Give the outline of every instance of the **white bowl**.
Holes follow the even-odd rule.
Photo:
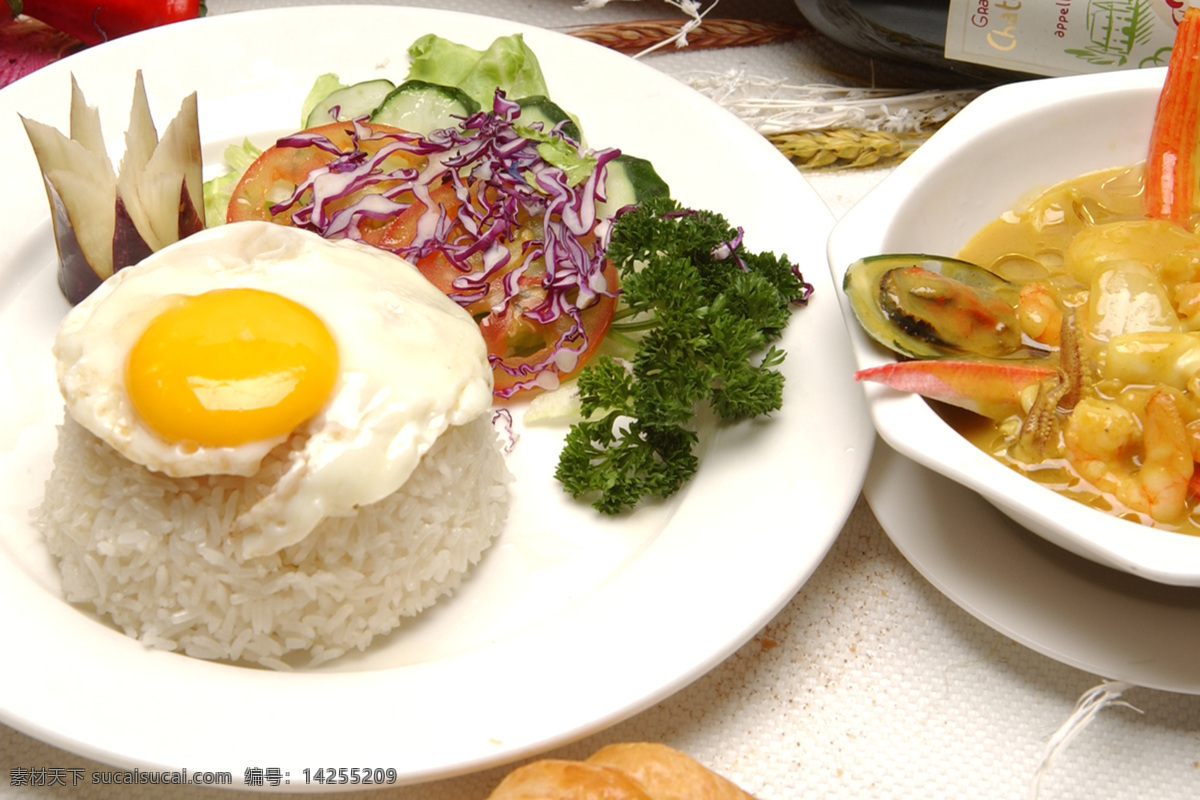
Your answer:
[[[847,265],[862,257],[877,254],[915,252],[954,256],[978,229],[1034,190],[1098,169],[1135,164],[1145,158],[1155,106],[1165,70],[1155,69],[1033,81],[1008,85],[987,92],[963,110],[844,216],[834,229],[828,243],[828,257],[835,282],[840,288]],[[1146,527],[1082,505],[1023,477],[982,452],[946,424],[921,397],[872,384],[863,384],[871,415],[881,437],[898,452],[976,491],[1024,527],[1067,550],[1104,565],[1166,584],[1200,586],[1200,538]],[[895,358],[865,335],[854,318],[843,293],[838,294],[860,368],[887,363]],[[962,535],[971,536],[971,520],[962,520]]]

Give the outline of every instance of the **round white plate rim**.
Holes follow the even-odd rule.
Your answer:
[[[885,533],[909,563],[943,595],[989,627],[1049,658],[1110,680],[1125,681],[1145,688],[1200,695],[1200,643],[1193,634],[1200,622],[1200,590],[1157,583],[1101,565],[1052,545],[1019,525],[976,492],[912,460],[880,441],[875,448],[863,493]],[[922,499],[936,499],[941,509],[918,507]]]
[[[822,385],[788,388],[794,403],[828,414],[808,427],[783,411],[776,421],[786,431],[804,430],[828,462],[821,469],[723,470],[705,465],[688,491],[699,497],[714,490],[761,498],[766,487],[779,494],[775,502],[740,510],[746,543],[732,551],[696,503],[682,503],[665,531],[604,590],[570,608],[568,619],[553,618],[475,651],[430,663],[372,672],[278,674],[235,668],[149,651],[60,602],[45,603],[42,590],[6,558],[0,558],[0,595],[9,609],[23,608],[0,619],[0,634],[22,645],[7,658],[0,684],[0,719],[41,739],[105,762],[131,767],[230,770],[238,780],[244,767],[284,767],[292,770],[291,791],[326,787],[297,785],[302,766],[398,766],[400,783],[428,780],[507,761],[593,732],[652,704],[697,678],[749,638],[787,602],[829,550],[857,496],[873,444],[861,395],[848,378],[852,361],[820,249],[833,219],[782,156],[767,154],[765,142],[709,101],[689,94],[653,70],[586,43],[570,40],[570,53],[615,70],[644,70],[642,92],[680,99],[753,153],[753,163],[781,171],[792,207],[810,216],[818,233],[805,247],[805,273],[819,291],[788,332],[825,348],[811,358]],[[561,57],[566,37],[523,25],[452,12],[372,6],[315,6],[239,13],[170,26],[84,52],[0,91],[0,109],[31,96],[35,85],[52,97],[26,113],[36,119],[64,117],[68,69],[126,63],[154,46],[161,55],[188,37],[210,36],[214,47],[240,53],[239,32],[262,31],[327,36],[345,25],[381,43],[380,29],[412,31],[524,33],[545,64]],[[750,579],[705,594],[701,587],[722,587],[730,567],[745,568],[758,556],[785,555],[761,560]],[[680,597],[660,598],[654,614],[629,605],[663,583]],[[817,506],[797,512],[794,498],[807,496],[801,479],[823,482]],[[248,84],[270,66],[261,39],[245,69]],[[775,457],[788,454],[780,436],[756,436],[738,428]],[[202,704],[189,703],[188,687],[208,686]],[[811,527],[788,539],[770,532],[797,529],[801,518]],[[614,684],[599,682],[598,663],[613,669]],[[723,431],[720,447],[735,452],[739,445]],[[680,554],[692,557],[687,574],[678,575]],[[685,529],[692,537],[681,552],[678,538]],[[416,714],[419,727],[404,724]],[[614,608],[629,618],[614,619]]]

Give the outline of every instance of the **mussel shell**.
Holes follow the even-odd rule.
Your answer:
[[[857,320],[866,333],[889,349],[908,357],[933,358],[971,354],[998,357],[1017,352],[1022,345],[1015,312],[1019,287],[980,266],[954,258],[921,254],[890,254],[863,258],[850,265],[844,276],[843,287]],[[893,270],[908,270],[914,267],[951,279],[945,284],[965,297],[986,302],[996,314],[996,329],[965,337],[938,322],[937,315],[947,313],[945,307],[897,296]]]

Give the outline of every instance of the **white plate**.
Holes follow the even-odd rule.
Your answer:
[[[400,783],[431,779],[511,760],[596,731],[654,703],[698,677],[746,641],[785,604],[825,556],[857,497],[874,439],[859,390],[851,382],[852,361],[822,249],[833,220],[814,192],[783,157],[736,118],[675,81],[631,59],[569,37],[502,21],[430,10],[340,6],[279,9],[208,18],[122,39],[72,57],[0,91],[0,135],[6,157],[5,191],[0,197],[0,386],[29,383],[28,395],[9,398],[0,450],[0,639],[8,643],[0,670],[0,719],[39,738],[105,762],[147,768],[230,771],[239,782],[246,767],[281,768],[292,791],[329,788],[305,783],[303,769],[333,766],[395,768]],[[817,290],[786,332],[786,408],[771,419],[716,430],[693,483],[673,501],[614,522],[568,500],[551,476],[562,430],[525,430],[510,460],[518,481],[511,525],[461,592],[367,652],[316,670],[279,674],[152,652],[59,599],[54,568],[26,520],[48,474],[60,404],[53,387],[48,345],[65,305],[56,292],[53,244],[40,176],[15,112],[66,129],[70,71],[76,74],[90,103],[100,107],[110,148],[119,157],[135,69],[143,68],[156,121],[170,118],[184,95],[197,89],[206,164],[218,163],[224,146],[248,135],[261,143],[296,126],[300,105],[315,75],[332,70],[348,80],[405,74],[407,44],[430,31],[479,47],[521,30],[541,61],[555,99],[580,117],[590,141],[651,158],[683,203],[719,211],[746,228],[749,246],[790,254]]]
[[[1165,585],[1104,567],[1060,548],[1022,528],[977,493],[898,454],[882,442],[877,444],[863,492],[885,532],[905,557],[928,580],[955,603],[992,628],[1050,658],[1109,679],[1161,690],[1200,695],[1200,589]]]

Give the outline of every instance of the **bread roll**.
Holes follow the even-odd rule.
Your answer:
[[[755,800],[751,796],[726,779],[712,772],[688,756],[664,745],[653,743],[624,743],[606,746],[582,762],[557,759],[535,761],[514,770],[496,788],[486,800]]]
[[[690,757],[665,745],[654,743],[622,743],[606,746],[588,758],[586,763],[606,766],[623,772],[638,781],[652,800],[754,800],[751,796],[723,777],[711,771]]]
[[[645,792],[636,780],[615,769],[576,761],[545,759],[524,765],[509,773],[489,796],[488,800],[657,800]]]

